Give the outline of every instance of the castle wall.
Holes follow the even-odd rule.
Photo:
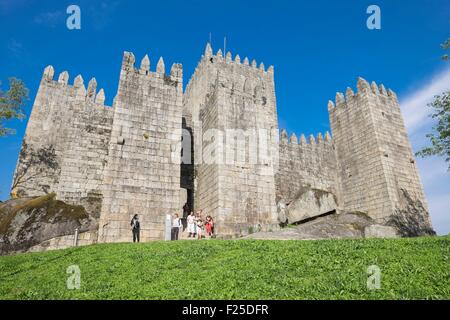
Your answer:
[[[28,124],[23,145],[14,178],[12,192],[21,195],[36,196],[52,192],[56,193],[58,199],[70,203],[83,205],[92,217],[99,217],[101,202],[101,196],[100,187],[103,176],[103,169],[107,156],[107,147],[110,134],[112,119],[112,108],[104,106],[104,93],[102,89],[96,96],[96,84],[95,79],[91,80],[89,88],[86,92],[81,75],[76,77],[72,86],[68,84],[68,72],[61,73],[57,81],[53,81],[54,69],[50,66],[45,69]]]
[[[181,142],[182,110],[182,72],[181,65],[173,65],[169,76],[165,74],[164,62],[161,58],[154,73],[149,71],[150,63],[147,56],[143,58],[140,69],[134,67],[134,56],[130,53],[125,53],[122,65],[118,91],[114,105],[114,114],[108,160],[104,175],[103,202],[99,230],[99,242],[112,242],[129,241],[131,236],[130,223],[133,214],[139,214],[141,222],[141,241],[163,239],[165,215],[179,212],[180,182],[180,154],[176,147]]]
[[[330,101],[329,106],[330,119],[338,164],[338,171],[344,209],[351,211],[359,211],[366,212],[373,218],[380,222],[385,222],[393,213],[406,205],[402,201],[402,189],[407,191],[414,199],[420,201],[426,208],[426,203],[413,155],[395,94],[391,91],[387,92],[383,85],[379,87],[373,82],[371,86],[361,77],[358,81],[358,90],[356,94],[348,87],[345,99],[343,94],[338,93],[336,99],[336,106]]]
[[[317,140],[311,135],[308,142],[303,134],[298,142],[296,135],[292,134],[289,140],[285,131],[282,131],[281,135],[279,151],[279,169],[276,175],[276,193],[277,203],[280,201],[287,205],[298,198],[307,188],[311,188],[329,192],[338,197],[338,182],[336,170],[337,166],[335,153],[332,141],[330,135],[327,133],[324,138],[319,134]]]

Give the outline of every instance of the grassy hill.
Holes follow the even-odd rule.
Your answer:
[[[106,244],[49,252],[0,257],[0,299],[361,299],[450,299],[450,236],[408,239],[333,240],[313,241],[224,240],[163,242],[140,244]],[[70,265],[78,265],[81,271],[81,289],[68,291],[65,284],[69,275],[65,272]],[[376,264],[381,270],[381,289],[373,291],[367,289],[367,267]]]

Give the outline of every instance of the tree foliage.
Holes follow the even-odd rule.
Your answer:
[[[0,137],[6,135],[15,133],[15,129],[7,128],[4,123],[9,120],[16,119],[23,119],[25,116],[23,109],[25,103],[28,99],[28,95],[29,91],[26,87],[22,80],[13,77],[9,79],[9,87],[8,91],[2,91],[0,82]]]
[[[431,142],[431,146],[426,147],[416,153],[417,156],[424,157],[435,155],[443,156],[447,162],[450,162],[450,90],[440,95],[436,96],[434,101],[427,105],[434,110],[430,116],[434,119],[437,119],[437,124],[433,128],[433,132],[427,135]],[[450,163],[449,165],[449,171],[450,169]]]
[[[450,46],[450,38],[448,38],[442,45],[441,43],[441,47],[443,50],[447,50]],[[447,60],[449,59],[449,55],[448,54],[444,54],[442,57],[443,60]]]
[[[435,155],[445,157],[445,161],[450,163],[450,96],[450,91],[446,91],[440,95],[436,96],[433,102],[427,105],[434,110],[429,117],[438,120],[437,125],[433,127],[433,132],[425,136],[430,139],[431,146],[426,147],[416,153],[416,156],[426,157]],[[448,50],[450,47],[450,37],[440,46],[444,50]],[[443,60],[449,60],[449,55],[445,53],[442,57]],[[450,170],[450,164],[448,169]]]

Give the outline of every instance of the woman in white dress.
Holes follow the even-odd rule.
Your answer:
[[[187,218],[187,228],[189,235],[188,233],[188,238],[192,237],[191,236],[195,238],[196,232],[196,218],[193,212],[191,212],[189,216]]]

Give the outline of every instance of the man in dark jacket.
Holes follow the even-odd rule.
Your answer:
[[[135,214],[130,224],[132,228],[133,240],[133,242],[140,242],[140,224],[139,219],[137,214]]]

